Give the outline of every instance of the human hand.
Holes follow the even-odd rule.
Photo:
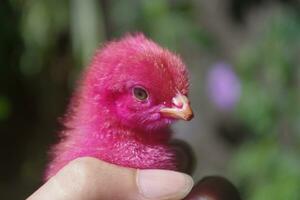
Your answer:
[[[149,200],[153,199],[157,200],[168,199],[176,200],[183,199],[190,191],[193,185],[193,181],[191,177],[183,173],[166,170],[142,170],[123,167],[107,163],[97,159],[89,157],[85,157],[83,158],[79,158],[71,162],[67,165],[29,197],[28,200],[48,200],[46,199],[57,200],[61,199],[68,200],[91,200],[93,199],[116,200],[120,199],[125,200]]]
[[[29,200],[46,199],[62,199],[66,200],[70,199],[79,200],[83,199],[87,200],[92,199],[123,199],[121,200],[131,199],[142,200],[147,199],[149,200],[154,199],[158,200],[163,199],[175,199],[194,200],[198,199],[209,200],[241,200],[238,190],[231,182],[224,178],[219,176],[213,176],[205,177],[196,184],[190,192],[193,182],[190,176],[182,173],[166,170],[139,170],[130,168],[126,168],[110,164],[94,158],[85,157],[77,159],[71,162],[27,199]],[[192,173],[195,163],[195,159],[191,147],[181,140],[176,140],[171,143],[177,153],[179,164],[179,170],[186,173]]]

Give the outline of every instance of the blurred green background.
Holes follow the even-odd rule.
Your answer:
[[[238,186],[244,198],[251,200],[283,200],[300,200],[300,6],[298,1],[244,0],[87,0],[2,0],[0,7],[0,128],[1,137],[0,192],[1,199],[24,199],[42,183],[41,179],[47,160],[48,147],[56,141],[56,134],[59,127],[59,117],[63,115],[79,74],[83,67],[87,65],[95,49],[105,41],[120,37],[125,33],[140,31],[159,43],[182,55],[191,73],[191,100],[197,117],[190,123],[179,123],[175,125],[176,136],[188,142],[195,151],[198,163],[194,175],[195,181],[206,175],[218,174],[226,176]]]

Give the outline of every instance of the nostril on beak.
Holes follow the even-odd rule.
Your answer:
[[[180,109],[183,107],[183,103],[181,102],[176,102],[175,104],[175,101],[172,105],[177,108]]]
[[[172,104],[173,106],[180,109],[183,107],[184,103],[185,102],[183,102],[181,97],[177,98],[179,97],[175,97],[174,99],[173,97]]]

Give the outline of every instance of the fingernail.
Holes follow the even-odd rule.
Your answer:
[[[137,184],[140,194],[146,198],[151,199],[168,199],[172,198],[181,199],[185,197],[190,191],[193,185],[193,179],[189,176],[185,174],[173,171],[165,170],[138,170],[137,175]]]

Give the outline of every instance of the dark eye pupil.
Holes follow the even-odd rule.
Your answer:
[[[148,95],[146,91],[144,89],[140,88],[134,88],[133,92],[135,97],[139,100],[143,100],[147,99]]]

